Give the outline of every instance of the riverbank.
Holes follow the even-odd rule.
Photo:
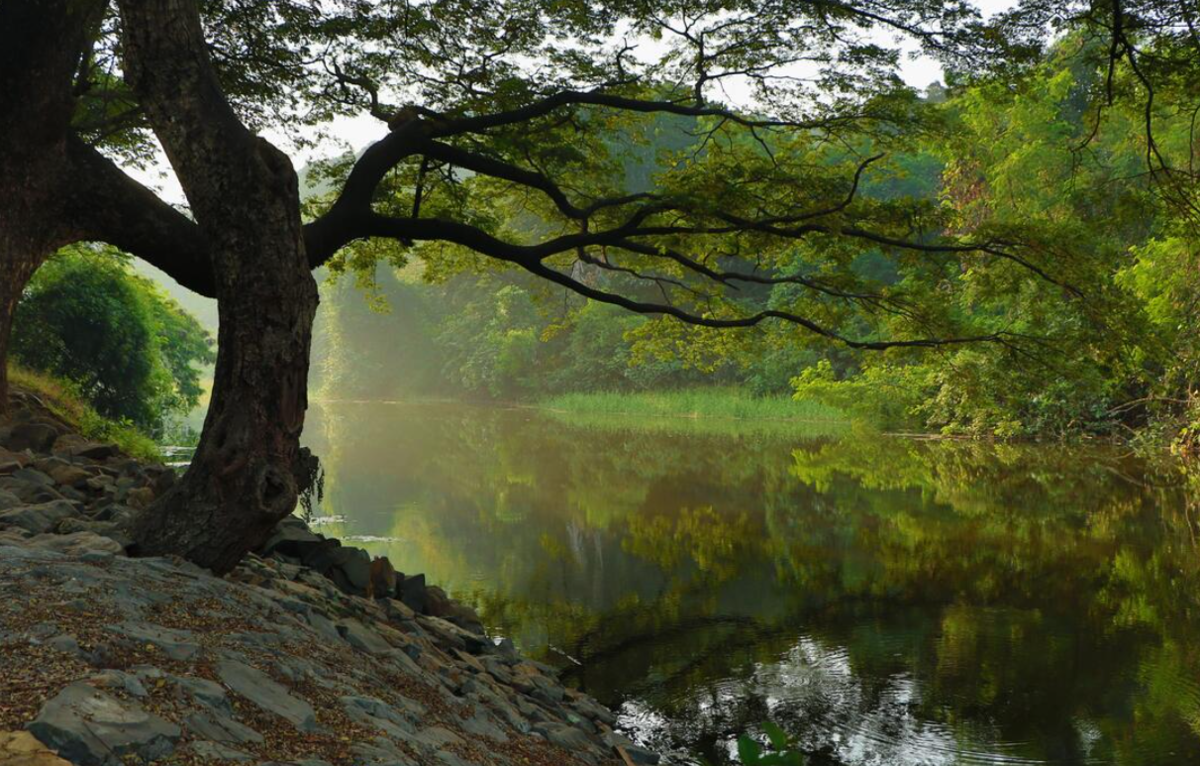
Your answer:
[[[560,684],[551,668],[522,658],[509,642],[489,639],[471,609],[453,602],[419,576],[405,577],[361,551],[313,533],[298,519],[285,520],[269,543],[224,579],[170,558],[128,558],[121,525],[173,482],[174,473],[162,466],[129,458],[114,446],[90,442],[28,392],[17,392],[14,415],[0,429],[0,763],[110,765],[134,763],[216,764],[239,763],[352,766],[365,763],[442,766],[624,763],[616,746],[641,763],[656,761],[612,730],[616,717],[593,700]]]

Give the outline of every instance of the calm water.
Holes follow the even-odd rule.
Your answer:
[[[712,433],[687,422],[636,431],[616,421],[579,425],[539,412],[438,405],[332,404],[313,411],[306,437],[327,466],[325,513],[345,518],[327,528],[474,603],[490,627],[566,671],[566,679],[616,708],[635,737],[683,762],[726,762],[731,736],[771,718],[795,733],[815,764],[1200,764],[1200,522],[1171,466],[1154,469],[1107,451],[922,442],[852,434],[824,438],[714,424]]]

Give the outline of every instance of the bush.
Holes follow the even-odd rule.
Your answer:
[[[130,423],[157,434],[166,416],[195,408],[201,394],[200,375],[194,364],[212,363],[211,338],[198,322],[146,279],[133,274],[124,259],[111,252],[72,247],[60,252],[37,271],[18,307],[14,324],[12,346],[13,357],[27,368],[70,381],[81,396],[103,417]]]

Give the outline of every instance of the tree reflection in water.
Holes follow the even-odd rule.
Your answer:
[[[827,437],[790,424],[761,431],[733,423],[676,434],[672,424],[591,424],[585,429],[532,412],[439,405],[336,405],[317,410],[307,440],[326,459],[328,511],[348,518],[338,533],[389,538],[365,544],[475,602],[492,628],[563,668],[569,680],[623,711],[626,724],[657,748],[723,762],[733,735],[772,718],[794,733],[816,763],[873,764],[1048,763],[1200,764],[1200,561],[1187,478],[1176,464],[1151,465],[1102,449],[914,441],[861,434]]]

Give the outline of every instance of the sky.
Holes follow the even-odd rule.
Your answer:
[[[336,119],[323,128],[333,138],[302,149],[297,147],[291,136],[272,130],[265,130],[263,136],[289,155],[298,170],[313,161],[341,154],[348,148],[356,153],[386,135],[387,127],[378,120],[366,114],[354,118],[344,117]],[[186,201],[183,192],[164,155],[161,151],[153,165],[143,170],[129,169],[130,175],[159,193],[162,198],[174,205],[184,205]],[[900,66],[900,75],[907,84],[916,88],[924,88],[933,82],[942,82],[944,73],[940,63],[926,56],[906,57]],[[1015,0],[976,0],[972,3],[987,17],[1016,5]],[[881,42],[893,42],[887,35],[882,35]],[[318,132],[313,128],[306,136],[310,138]]]

